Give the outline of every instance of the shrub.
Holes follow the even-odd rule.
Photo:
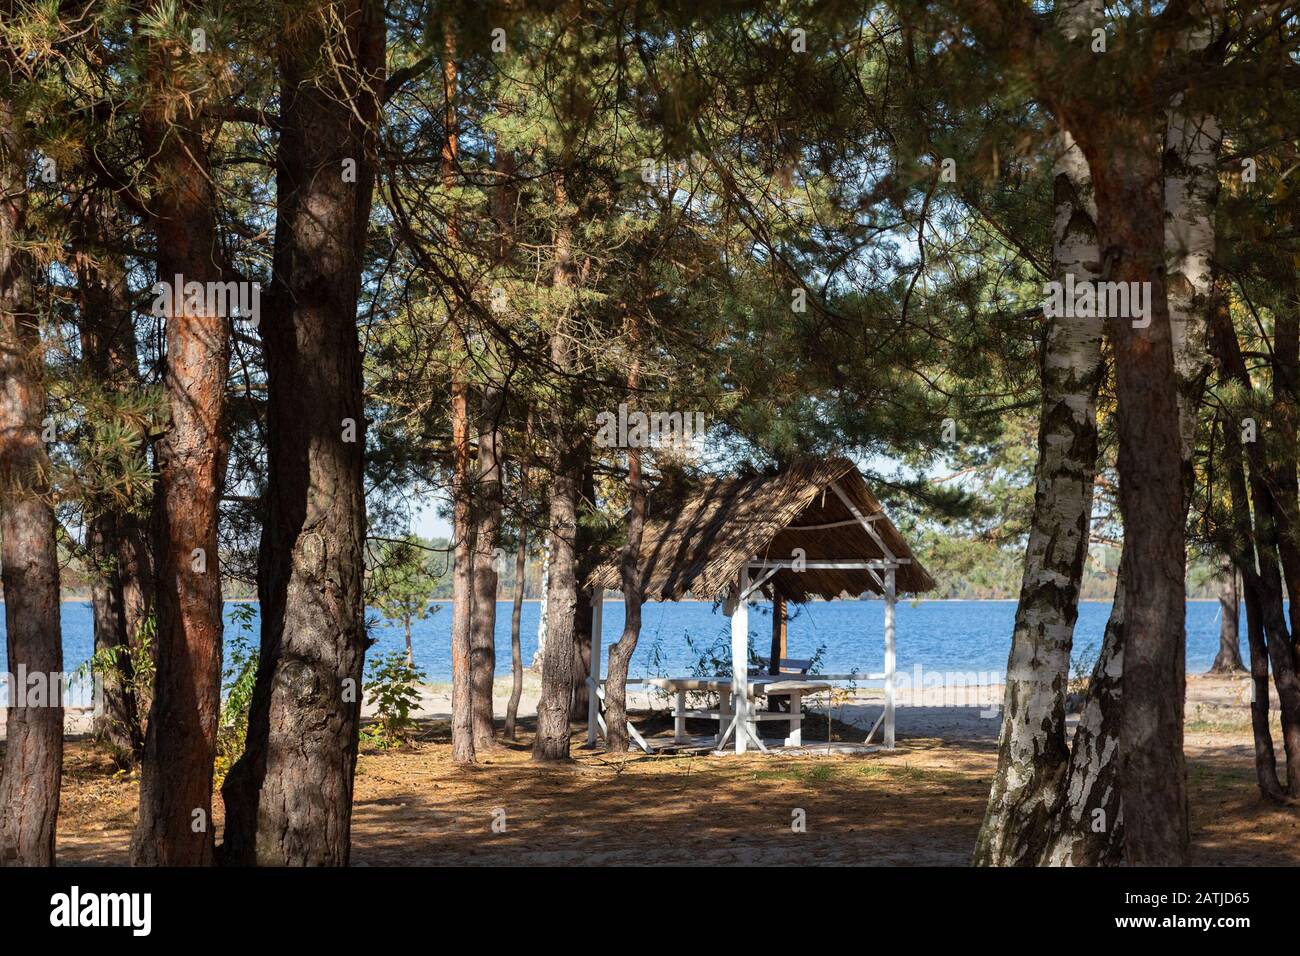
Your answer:
[[[425,674],[407,661],[404,652],[395,651],[371,661],[364,687],[368,698],[376,707],[375,721],[363,730],[363,737],[377,748],[383,750],[401,747],[407,743],[417,723],[410,715],[419,701],[418,683],[425,678]]]

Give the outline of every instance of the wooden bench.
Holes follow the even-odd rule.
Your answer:
[[[777,674],[773,675],[770,669],[770,658],[755,657],[757,666],[749,668],[748,675],[752,678],[787,675],[802,677],[806,677],[813,663],[812,659],[799,659],[781,658],[778,662]],[[792,698],[789,702],[784,702],[787,706],[783,709],[783,703],[771,697],[769,701],[769,710],[773,713],[786,713],[793,710],[796,702]]]
[[[787,674],[799,676],[806,676],[813,662],[811,659],[797,659],[781,658],[778,662],[778,667],[775,675],[772,674],[770,666],[770,658],[758,657],[755,659],[757,666],[749,668],[749,676],[754,677],[783,675]]]

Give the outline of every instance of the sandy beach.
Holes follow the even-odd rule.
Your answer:
[[[575,725],[573,759],[568,765],[539,767],[528,760],[537,683],[531,675],[521,699],[519,739],[480,754],[478,765],[464,769],[451,764],[446,687],[424,688],[420,733],[408,747],[380,753],[364,746],[358,763],[352,839],[354,865],[622,863],[626,864],[847,863],[966,865],[996,762],[997,717],[982,706],[945,706],[899,694],[897,750],[844,754],[816,748],[825,713],[814,710],[805,721],[806,751],[769,754],[628,753],[624,758],[584,748],[584,728]],[[1263,803],[1255,786],[1246,683],[1243,678],[1189,677],[1186,734],[1194,861],[1201,864],[1300,865],[1300,810]],[[136,812],[138,776],[117,772],[79,729],[68,741],[59,839],[63,863],[125,863]],[[836,708],[835,740],[860,740],[880,706],[867,698]],[[672,733],[665,702],[640,692],[631,695],[638,725],[663,739]],[[503,715],[510,684],[497,682],[497,716]],[[795,810],[808,820],[805,833],[790,829]],[[692,734],[709,731],[703,721],[689,725]],[[223,810],[217,799],[214,818],[219,827]],[[493,830],[493,820],[504,820],[505,831]]]

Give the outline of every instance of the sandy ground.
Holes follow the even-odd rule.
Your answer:
[[[451,765],[445,689],[427,688],[421,732],[408,748],[386,752],[363,750],[358,766],[353,826],[353,862],[357,865],[503,864],[817,864],[963,865],[968,861],[995,765],[998,722],[985,707],[901,706],[898,712],[898,749],[854,754],[703,755],[630,753],[622,758],[582,749],[583,731],[574,730],[574,761],[557,767],[536,766],[528,760],[535,686],[526,695],[519,741],[502,743],[469,769]],[[1266,805],[1257,794],[1243,680],[1190,678],[1186,743],[1195,863],[1210,865],[1300,865],[1300,810]],[[138,777],[114,773],[110,761],[82,736],[68,740],[59,841],[62,863],[125,863],[136,810]],[[879,708],[865,703],[845,706],[834,731],[836,740],[862,740],[861,723],[872,721]],[[650,733],[671,733],[661,700],[659,714],[640,714],[637,722]],[[824,716],[805,722],[805,737],[824,739]],[[705,733],[710,726],[692,722],[691,732]],[[806,822],[802,833],[792,826],[797,818]]]

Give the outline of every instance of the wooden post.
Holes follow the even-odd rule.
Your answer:
[[[895,646],[896,628],[895,615],[896,593],[896,569],[891,566],[886,570],[885,581],[885,616],[884,627],[885,649],[885,709],[884,742],[887,749],[895,749],[895,677],[896,657]]]
[[[772,617],[772,633],[769,663],[769,674],[777,677],[780,673],[780,661],[787,656],[787,625],[788,617],[786,599],[774,590]],[[774,712],[780,710],[778,696],[768,696],[768,710]]]
[[[593,683],[589,684],[587,742],[592,747],[597,743],[598,727],[598,717],[600,710],[600,678],[602,638],[603,587],[597,586],[594,590],[591,598],[592,618],[590,664],[590,678]]]
[[[736,716],[735,749],[738,754],[746,752],[748,743],[747,724],[749,718],[748,709],[748,607],[749,569],[743,566],[739,573],[737,585],[738,589],[736,606],[732,614],[731,627],[732,663],[733,667],[732,686],[734,705],[733,712]]]

